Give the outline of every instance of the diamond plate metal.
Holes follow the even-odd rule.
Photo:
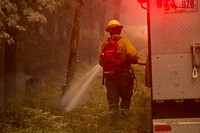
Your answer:
[[[191,54],[183,53],[185,54],[157,54],[152,56],[152,69],[153,97],[154,100],[159,100],[166,99],[164,100],[171,99],[189,99],[193,98],[196,99],[200,98],[200,78],[194,79],[193,80],[192,75]]]
[[[157,7],[157,0],[150,0],[150,17],[151,39],[151,44],[152,66],[152,82],[153,100],[174,99],[196,99],[200,98],[200,73],[199,71],[199,76],[196,80],[192,78],[192,69],[193,71],[192,60],[191,45],[196,43],[200,43],[200,13],[198,10],[197,12],[171,13],[166,14],[164,11],[164,3],[161,8]],[[200,4],[198,4],[198,9],[200,9]],[[198,72],[200,69],[198,67]]]

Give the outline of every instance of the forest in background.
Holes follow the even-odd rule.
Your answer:
[[[103,117],[102,121],[107,120],[104,116],[108,115],[105,104],[105,89],[102,93],[101,81],[92,86],[96,90],[91,92],[95,96],[92,101],[95,103],[88,107],[83,107],[87,110],[82,109],[78,110],[78,117],[76,110],[74,114],[76,118],[71,124],[64,119],[71,120],[70,114],[66,116],[60,112],[60,107],[59,103],[62,93],[63,85],[65,85],[67,80],[67,76],[70,54],[73,29],[75,25],[77,5],[83,1],[81,16],[78,20],[80,22],[79,41],[77,49],[77,57],[74,76],[77,78],[98,63],[97,56],[97,50],[99,46],[108,36],[105,30],[107,23],[110,19],[118,19],[124,27],[122,35],[127,38],[135,45],[138,50],[142,60],[145,61],[147,53],[147,38],[145,9],[143,12],[138,3],[131,0],[75,0],[22,0],[2,0],[0,3],[0,45],[6,49],[0,49],[0,54],[4,53],[5,57],[5,65],[6,83],[4,91],[1,87],[1,98],[4,99],[0,101],[7,105],[1,109],[1,130],[7,132],[14,132],[47,131],[49,127],[51,132],[55,126],[56,131],[64,127],[71,132],[78,132],[84,130],[91,132],[99,130],[103,132],[103,125],[99,128],[90,123],[99,121]],[[136,68],[141,81],[139,87],[141,91],[137,93],[144,97],[136,99],[142,101],[146,105],[144,109],[139,108],[140,112],[148,113],[149,109],[149,102],[144,100],[149,98],[149,92],[146,92],[144,85],[144,68]],[[88,127],[80,127],[75,123],[77,120],[79,125],[82,119],[87,119],[89,114],[95,115],[85,123]],[[14,103],[10,98],[14,95],[18,96]],[[42,120],[41,127],[36,123]],[[48,123],[50,117],[54,123]],[[96,101],[101,97],[100,104]],[[132,113],[138,114],[137,110]],[[86,111],[86,114],[79,113]],[[97,106],[97,104],[102,105],[102,107]],[[146,121],[148,117],[142,120]],[[102,111],[103,114],[97,113]],[[44,127],[47,123],[47,128]],[[98,76],[101,79],[101,75]],[[135,126],[131,128],[137,128]]]
[[[30,78],[31,77],[35,77],[43,80],[52,77],[50,69],[57,69],[57,72],[66,76],[68,71],[69,54],[71,49],[70,45],[73,37],[72,32],[76,18],[75,13],[77,5],[81,0],[76,1],[72,0],[38,0],[34,1],[30,0],[21,0],[17,1],[9,0],[2,0],[0,3],[0,45],[5,45],[5,71],[8,78],[9,82],[5,91],[5,97],[9,97],[10,93],[20,91],[16,89],[21,89],[21,82]],[[109,36],[105,31],[106,24],[110,19],[117,18],[124,26],[122,35],[130,40],[134,44],[138,51],[147,49],[147,38],[145,17],[145,11],[141,12],[139,3],[135,3],[130,0],[114,0],[110,1],[104,0],[95,0],[93,1],[85,0],[83,6],[81,13],[81,16],[77,16],[80,22],[80,26],[79,35],[75,38],[80,38],[76,51],[77,57],[74,62],[78,62],[78,65],[74,66],[76,73],[85,63],[89,66],[97,64],[97,52],[98,46]],[[66,84],[66,78],[62,80],[62,84]],[[15,80],[15,74],[17,78]]]

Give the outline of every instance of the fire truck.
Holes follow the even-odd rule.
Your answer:
[[[148,67],[147,65],[148,73],[149,85],[151,89],[151,116],[152,120],[151,129],[151,133],[200,133],[200,62],[200,0],[137,0],[146,11],[147,9],[148,49]]]

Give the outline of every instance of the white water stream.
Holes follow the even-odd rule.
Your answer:
[[[95,66],[81,78],[74,83],[68,90],[66,94],[65,93],[61,101],[61,104],[64,108],[64,110],[69,111],[73,110],[78,104],[79,106],[79,103],[81,103],[83,99],[82,98],[85,93],[89,88],[89,87],[91,84],[91,83],[96,77],[101,70],[101,68],[98,64]]]

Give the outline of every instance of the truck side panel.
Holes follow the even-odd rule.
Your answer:
[[[148,7],[149,13],[148,18],[150,43],[149,48],[151,62],[152,90],[152,132],[157,133],[200,133],[200,0],[148,0]]]
[[[150,2],[150,18],[151,40],[152,75],[153,100],[158,100],[181,99],[196,99],[200,98],[200,73],[198,73],[198,78],[192,78],[193,69],[193,65],[192,54],[191,46],[197,43],[200,43],[200,13],[198,9],[200,9],[200,3],[198,0],[194,0],[194,8],[181,10],[177,8],[176,12],[172,5],[173,4],[179,7],[184,5],[181,4],[187,0],[174,0],[175,4],[172,0],[158,0],[158,1],[162,1],[162,6],[158,6],[158,5],[157,0],[152,0]],[[171,5],[167,11],[167,5]],[[195,50],[199,55],[200,51]],[[200,70],[198,65],[197,69]]]

